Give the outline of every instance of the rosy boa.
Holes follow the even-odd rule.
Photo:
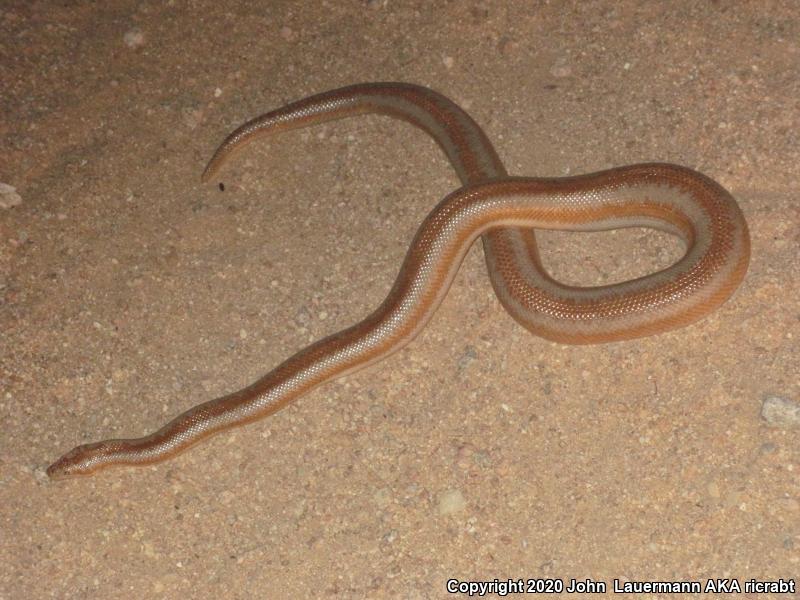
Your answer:
[[[261,136],[363,113],[376,113],[406,120],[431,135],[442,148],[464,185],[442,200],[421,223],[389,294],[376,310],[359,323],[306,347],[246,388],[193,407],[148,436],[131,439],[115,439],[79,446],[58,459],[46,472],[53,478],[89,474],[113,465],[142,465],[165,460],[213,434],[266,417],[322,384],[381,360],[405,346],[424,328],[444,298],[467,250],[478,237],[482,238],[489,275],[500,302],[516,320],[533,333],[558,342],[574,344],[608,342],[655,334],[694,322],[717,308],[733,293],[745,275],[749,260],[749,235],[744,217],[732,196],[715,181],[688,168],[667,164],[640,164],[567,178],[525,178],[508,176],[495,150],[474,120],[450,100],[428,88],[402,83],[373,83],[350,86],[306,98],[256,118],[237,129],[218,148],[202,176],[204,182],[212,178],[234,151]],[[534,235],[535,228],[577,231],[595,231],[634,226],[652,227],[681,237],[688,249],[681,260],[660,272],[618,284],[589,288],[566,286],[549,277],[542,266]]]

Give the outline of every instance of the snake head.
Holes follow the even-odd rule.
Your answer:
[[[46,473],[50,479],[59,480],[73,477],[90,475],[107,463],[109,455],[118,450],[116,440],[93,443],[77,446],[62,456],[47,468]]]

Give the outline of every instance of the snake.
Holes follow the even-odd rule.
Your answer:
[[[463,185],[442,199],[421,223],[409,247],[393,285],[383,302],[360,322],[305,347],[247,387],[190,408],[147,436],[83,444],[71,450],[46,469],[53,480],[91,474],[113,466],[140,466],[167,460],[210,436],[266,417],[325,383],[379,362],[408,344],[425,327],[445,297],[467,251],[480,237],[491,284],[500,303],[514,319],[534,334],[565,345],[623,341],[661,333],[696,322],[722,305],[742,282],[749,264],[750,240],[746,221],[735,199],[716,181],[687,167],[665,163],[642,163],[574,176],[545,178],[510,176],[481,127],[452,100],[426,87],[409,83],[381,82],[353,85],[310,96],[250,120],[232,132],[218,147],[201,176],[202,183],[211,181],[231,157],[254,140],[282,132],[360,114],[377,114],[404,120],[429,134],[445,154]],[[650,227],[678,237],[686,247],[683,256],[672,265],[639,278],[603,286],[580,287],[561,284],[544,270],[534,230],[601,231],[627,227]]]

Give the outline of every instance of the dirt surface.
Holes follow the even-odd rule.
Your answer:
[[[800,401],[800,203],[800,11],[796,2],[334,2],[36,2],[0,2],[0,181],[17,189],[0,207],[0,420],[0,598],[446,598],[446,582],[544,578],[614,581],[737,579],[742,588],[750,578],[788,581],[800,575],[800,428],[767,425],[760,412],[767,395]],[[347,84],[377,80],[409,81],[434,87],[465,107],[485,129],[512,174],[555,177],[650,160],[684,163],[720,181],[737,198],[749,222],[753,246],[752,266],[740,290],[719,311],[693,326],[640,341],[583,347],[562,346],[532,336],[505,313],[492,293],[479,245],[472,249],[441,309],[417,340],[387,361],[318,389],[268,420],[217,437],[164,464],[60,482],[49,482],[43,468],[79,442],[144,435],[190,406],[246,385],[298,349],[359,320],[384,299],[417,224],[459,182],[433,141],[406,124],[375,116],[346,120],[258,142],[235,159],[214,185],[200,185],[198,176],[215,147],[238,123],[294,99]],[[633,230],[594,234],[542,235],[545,264],[563,281],[587,285],[620,281],[668,265],[680,256],[681,245],[663,234]]]

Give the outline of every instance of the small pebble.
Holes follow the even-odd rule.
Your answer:
[[[283,26],[280,30],[280,34],[283,39],[287,41],[293,41],[296,37],[295,33],[291,28],[287,26]]]
[[[761,414],[762,418],[770,425],[778,427],[800,427],[800,403],[789,399],[777,396],[767,396],[764,400],[762,407]]]
[[[294,321],[299,326],[307,326],[311,321],[311,314],[308,308],[304,306],[302,306],[296,311]]]
[[[563,57],[556,60],[550,71],[552,75],[556,77],[561,78],[569,77],[572,73],[572,69],[567,63],[567,59]]]
[[[398,533],[396,529],[393,529],[383,536],[383,541],[388,544],[390,544],[394,542],[397,538],[398,537]]]
[[[441,515],[445,515],[452,514],[463,511],[466,507],[466,501],[460,490],[456,489],[452,489],[444,492],[439,496],[438,509],[438,513]]]
[[[462,355],[458,361],[458,370],[462,371],[465,369],[478,357],[477,352],[474,346],[468,345],[465,349]]]
[[[126,46],[130,48],[135,48],[139,47],[143,45],[145,40],[144,35],[138,28],[135,28],[130,30],[124,34],[123,40]]]
[[[14,206],[19,206],[22,202],[22,197],[16,192],[16,188],[10,185],[0,182],[0,209],[8,209]]]

